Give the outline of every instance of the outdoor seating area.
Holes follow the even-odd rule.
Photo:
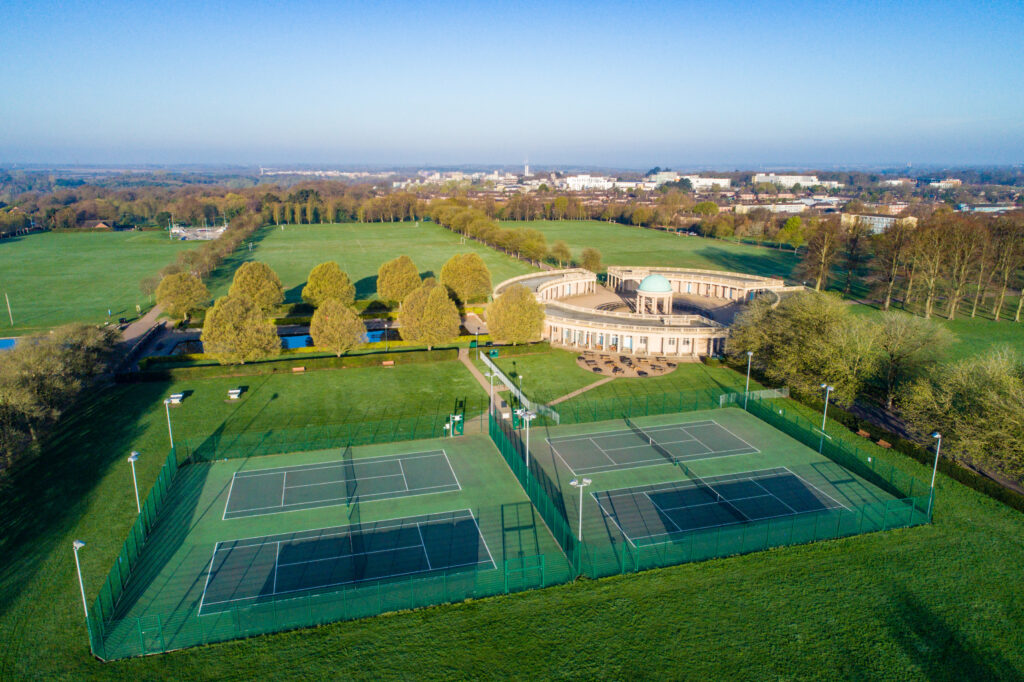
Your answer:
[[[677,360],[660,357],[651,358],[643,356],[635,356],[588,351],[584,351],[575,359],[580,367],[595,374],[612,377],[639,377],[662,376],[674,371],[677,366]]]

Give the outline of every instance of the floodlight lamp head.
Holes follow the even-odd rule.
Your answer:
[[[747,351],[748,358],[753,356],[753,351]]]
[[[580,483],[577,479],[573,479],[570,481],[570,485],[574,487],[579,487]]]
[[[74,540],[73,543],[73,547],[76,552],[81,548],[85,546],[86,543],[80,540]]]
[[[132,463],[138,461],[140,452],[136,451],[132,451],[129,456],[128,461]]]
[[[929,435],[933,438],[940,439],[941,439],[941,434],[937,431],[934,432]]]
[[[829,386],[825,383],[821,383],[823,384],[820,384],[820,388],[825,389],[829,388],[827,387]]]
[[[591,484],[592,483],[591,479],[587,478],[583,478],[582,483],[583,487]]]

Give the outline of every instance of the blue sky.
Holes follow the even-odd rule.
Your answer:
[[[411,164],[501,163],[568,164],[692,167],[783,165],[1024,163],[1024,2],[755,2],[414,3],[410,2],[44,2],[0,1],[0,162],[82,163]]]

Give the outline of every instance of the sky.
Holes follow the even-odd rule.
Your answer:
[[[683,168],[1020,164],[1024,153],[1024,2],[645,2],[364,2],[120,2],[0,0],[0,163],[105,164],[401,165],[510,164]]]

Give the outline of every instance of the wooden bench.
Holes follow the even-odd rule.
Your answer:
[[[860,429],[855,433],[859,436],[865,438],[870,438],[870,433],[867,432],[862,429]]]
[[[176,393],[170,395],[168,399],[170,403],[176,405],[180,405],[184,397],[184,393]]]
[[[297,367],[293,367],[291,371],[294,373],[301,373],[305,371],[305,367],[304,366],[301,366]]]
[[[228,389],[228,396],[230,400],[238,400],[242,392],[242,388],[236,388],[234,389]]]
[[[388,360],[386,361],[382,361],[382,363],[381,363],[383,367],[392,367],[396,364],[394,360]]]
[[[892,445],[888,442],[884,440],[879,440],[878,442],[877,440],[877,445],[883,448],[887,449],[892,447]]]

